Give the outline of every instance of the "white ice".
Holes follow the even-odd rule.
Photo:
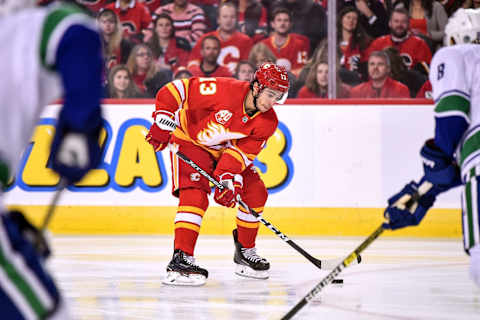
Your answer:
[[[195,253],[198,264],[207,269],[210,274],[206,285],[202,287],[172,287],[162,285],[161,281],[172,253],[173,239],[168,236],[53,236],[54,256],[49,264],[65,296],[74,319],[166,319],[217,320],[244,319],[279,319],[323,279],[329,272],[320,270],[280,239],[275,237],[259,236],[257,243],[258,253],[269,259],[271,266],[271,277],[267,280],[248,280],[234,275],[232,237],[211,237],[200,235]],[[464,253],[461,240],[430,240],[388,239],[380,237],[363,253],[363,263],[345,269],[338,277],[344,279],[344,285],[327,285],[313,301],[300,310],[294,319],[436,319],[480,319],[480,291],[468,277],[468,256]],[[361,242],[363,238],[321,238],[291,237],[295,242],[317,258],[328,259],[346,256]]]

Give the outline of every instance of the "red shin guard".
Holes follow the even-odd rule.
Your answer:
[[[251,248],[255,247],[255,242],[258,232],[258,225],[257,228],[248,228],[240,226],[237,225],[238,237],[238,239],[243,248]]]
[[[180,190],[179,195],[180,200],[175,223],[175,232],[174,249],[179,249],[190,255],[194,256],[194,250],[199,233],[202,217],[208,207],[208,198],[206,193],[202,190],[189,188]]]

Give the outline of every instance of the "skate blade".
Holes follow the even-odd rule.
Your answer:
[[[188,275],[173,271],[168,271],[166,276],[162,281],[162,283],[166,285],[179,286],[201,286],[205,284],[206,282],[206,277],[202,275],[198,274],[190,274]]]
[[[269,277],[269,271],[267,270],[256,271],[249,267],[244,265],[236,264],[235,274],[239,276],[244,277],[256,279],[268,279]]]

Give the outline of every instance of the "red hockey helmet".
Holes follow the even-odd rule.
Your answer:
[[[257,69],[254,75],[254,81],[256,80],[259,84],[261,91],[266,87],[271,89],[279,91],[283,93],[282,97],[278,103],[284,103],[286,99],[288,94],[289,84],[288,76],[287,72],[285,68],[272,63],[262,63]]]

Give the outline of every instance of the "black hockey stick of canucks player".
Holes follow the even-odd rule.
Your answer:
[[[296,313],[313,299],[321,290],[335,279],[339,275],[341,271],[353,262],[359,257],[361,252],[367,248],[384,230],[381,224],[369,237],[365,240],[349,255],[344,259],[319,283],[299,302],[283,317],[280,319],[284,320],[291,319]]]
[[[369,236],[349,255],[344,259],[321,281],[280,320],[287,320],[292,318],[296,313],[313,299],[321,290],[335,279],[341,272],[344,269],[359,257],[360,253],[364,251],[369,245],[381,235],[384,230],[382,224]],[[432,184],[425,180],[419,187],[417,193],[404,199],[404,207],[409,208],[416,203],[417,200],[425,193],[432,188]],[[401,198],[392,206],[399,206]]]
[[[62,178],[59,183],[58,189],[55,193],[53,198],[48,208],[47,213],[38,231],[38,235],[35,244],[37,249],[42,250],[42,247],[46,245],[44,234],[56,208],[61,195],[65,189],[67,185],[66,179]]]
[[[48,210],[40,228],[40,233],[44,233],[51,219],[56,208],[61,195],[65,189],[67,184],[65,179],[62,178],[59,183],[58,188],[48,208]]]
[[[312,256],[291,240],[284,234],[269,222],[262,217],[239,198],[237,200],[239,204],[243,207],[259,220],[263,224],[272,231],[280,238],[287,243],[311,262],[320,269],[332,269],[338,264],[341,259],[324,260],[319,260]],[[216,187],[222,190],[226,187],[220,183],[204,170],[196,164],[196,163],[180,152],[176,152],[176,155],[182,160],[210,181]],[[349,263],[360,263],[362,258],[358,255],[355,260]]]

